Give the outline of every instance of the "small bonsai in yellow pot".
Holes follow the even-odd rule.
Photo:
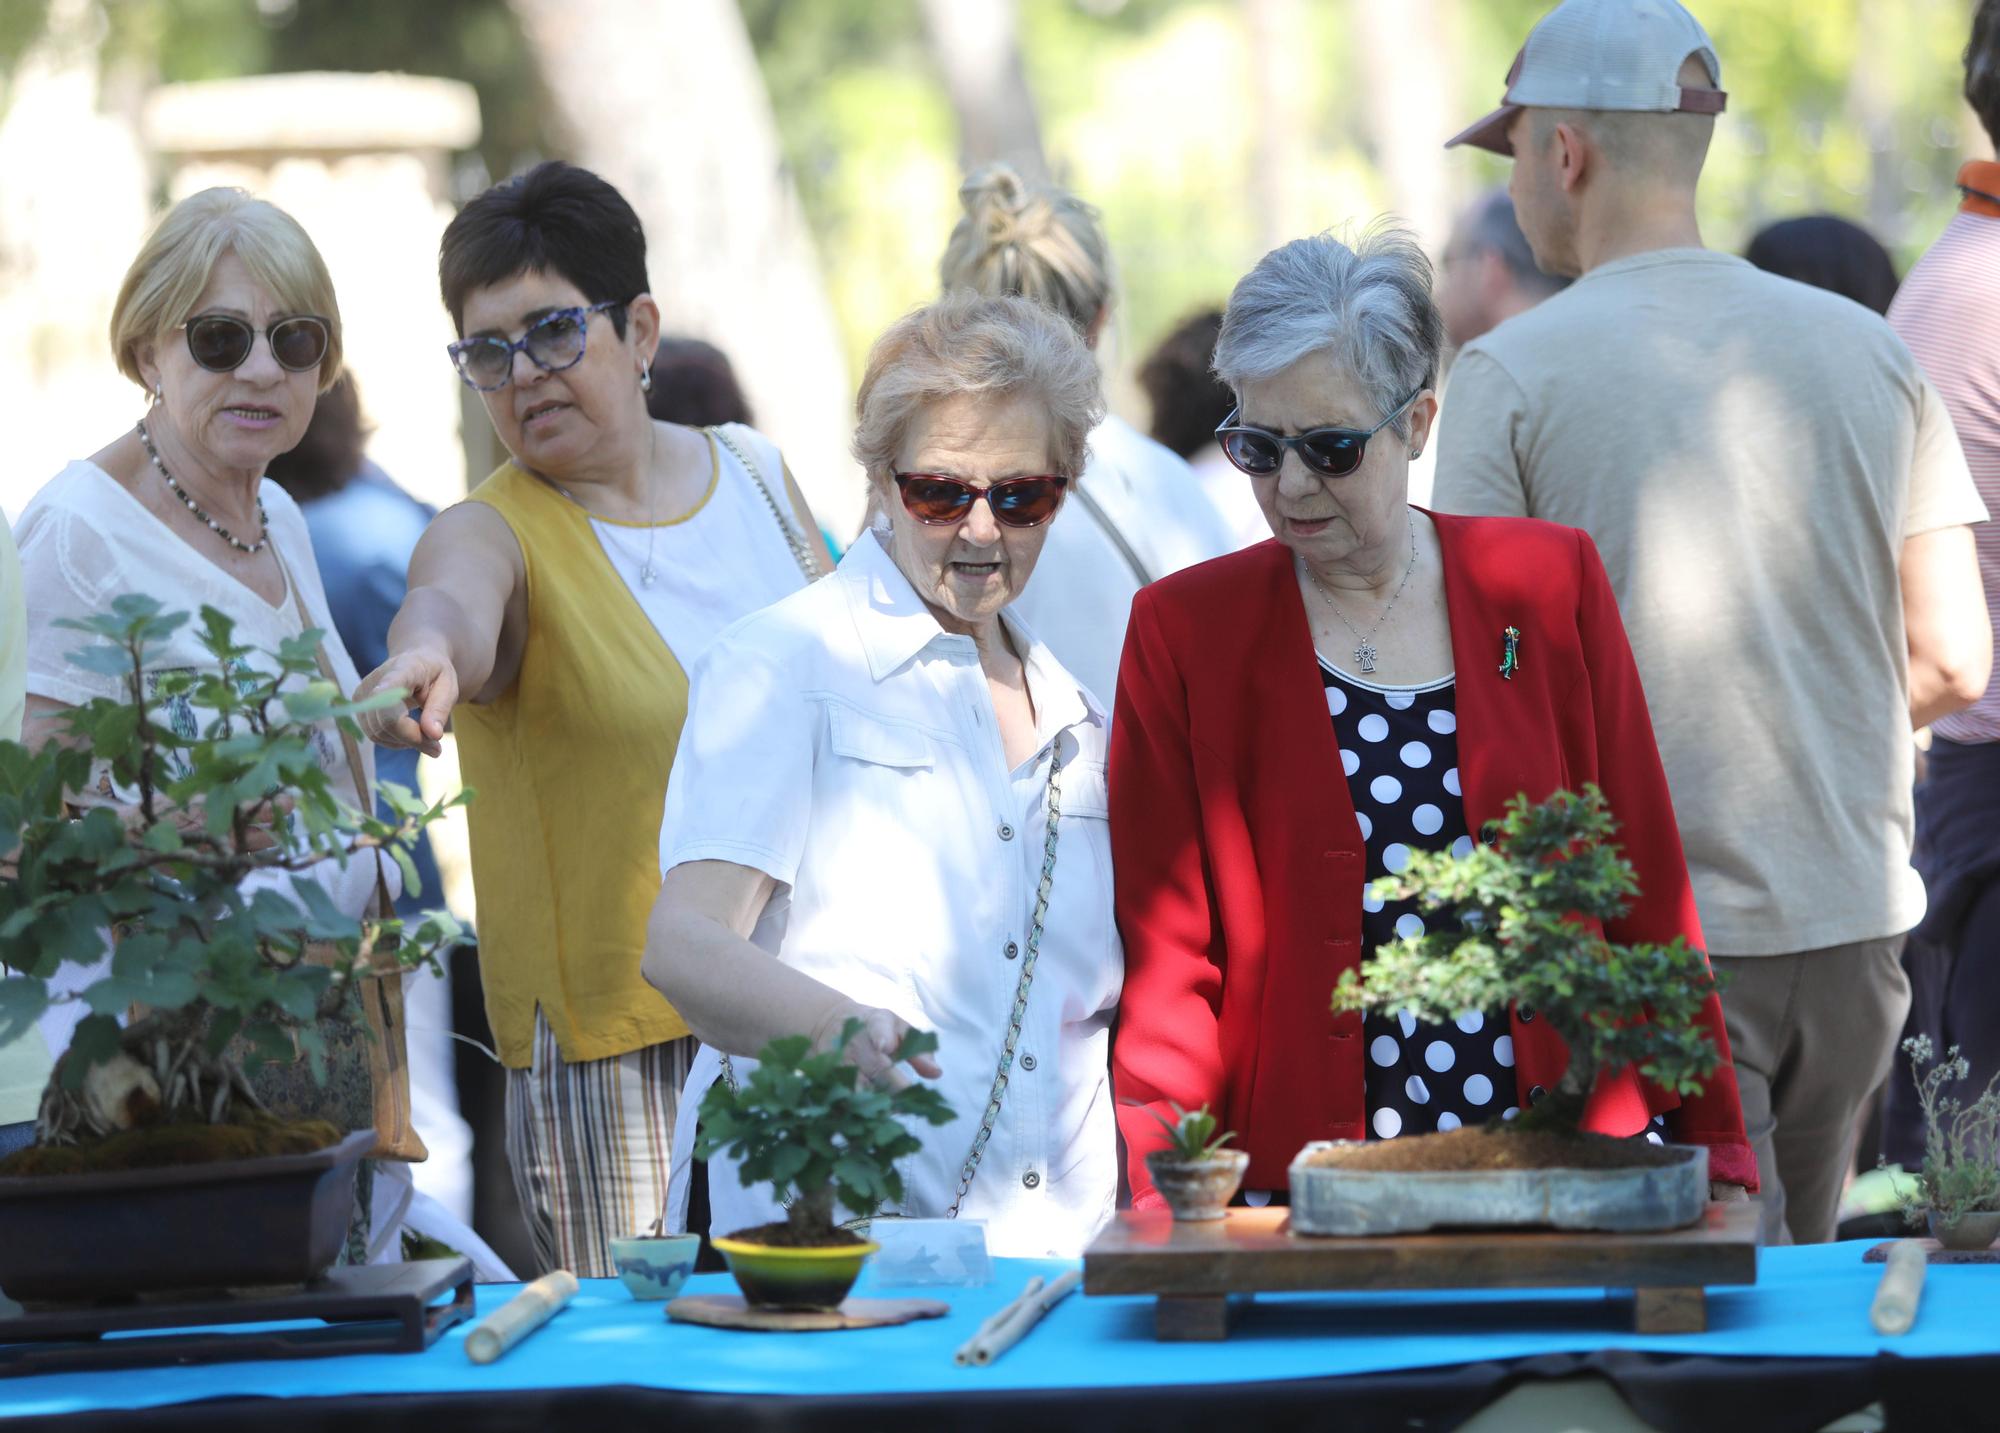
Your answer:
[[[866,1082],[843,1053],[862,1025],[850,1018],[834,1048],[814,1053],[810,1038],[800,1034],[773,1041],[758,1054],[757,1067],[740,1082],[717,1081],[702,1100],[695,1157],[706,1160],[721,1151],[737,1162],[742,1184],[768,1183],[787,1210],[788,1219],[713,1238],[749,1304],[760,1309],[837,1309],[876,1245],[834,1224],[835,1202],[862,1217],[903,1198],[903,1182],[894,1162],[922,1149],[910,1123],[947,1124],[956,1116],[938,1092],[917,1082],[892,1092]],[[897,1064],[938,1048],[935,1033],[910,1031],[895,1054]]]

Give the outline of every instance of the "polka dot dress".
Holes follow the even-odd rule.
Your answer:
[[[1366,880],[1405,870],[1412,850],[1446,850],[1463,856],[1472,850],[1457,771],[1455,689],[1451,677],[1420,687],[1380,687],[1321,662],[1322,682],[1366,851]],[[1366,1105],[1370,1138],[1457,1128],[1519,1113],[1512,1043],[1505,1018],[1470,1011],[1448,1025],[1431,1025],[1406,1014],[1364,1017]],[[1426,929],[1413,901],[1386,903],[1364,892],[1362,944],[1365,951]]]

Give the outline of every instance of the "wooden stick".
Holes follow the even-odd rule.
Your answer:
[[[557,1270],[533,1282],[471,1330],[465,1344],[467,1355],[472,1362],[483,1365],[492,1363],[542,1325],[576,1296],[580,1288],[576,1277],[567,1270]]]
[[[971,1361],[977,1366],[986,1366],[1017,1343],[1038,1324],[1045,1314],[1080,1284],[1081,1272],[1073,1269],[1039,1292],[997,1329],[975,1337]]]
[[[1889,1248],[1885,1261],[1885,1269],[1870,1309],[1870,1321],[1877,1333],[1886,1336],[1901,1336],[1912,1327],[1916,1317],[1928,1263],[1926,1250],[1920,1240],[1904,1239],[1896,1242]]]

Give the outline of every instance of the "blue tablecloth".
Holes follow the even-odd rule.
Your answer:
[[[376,1393],[499,1393],[508,1390],[622,1385],[706,1393],[864,1395],[1019,1389],[1141,1387],[1301,1379],[1612,1349],[1717,1357],[1934,1358],[2000,1354],[2000,1266],[1939,1266],[1930,1270],[1916,1327],[1900,1339],[1875,1336],[1866,1315],[1882,1267],[1861,1262],[1867,1243],[1763,1250],[1757,1286],[1709,1290],[1709,1333],[1647,1336],[1630,1332],[1631,1302],[1602,1292],[1554,1291],[1262,1296],[1240,1316],[1227,1342],[1159,1344],[1153,1338],[1151,1299],[1072,1295],[1020,1346],[986,1369],[957,1368],[951,1352],[1031,1275],[1067,1265],[997,1260],[994,1284],[981,1289],[893,1291],[893,1296],[936,1295],[953,1305],[949,1317],[895,1328],[792,1336],[730,1332],[667,1323],[660,1303],[637,1303],[614,1281],[585,1281],[581,1295],[556,1319],[493,1366],[473,1366],[463,1352],[466,1324],[450,1332],[430,1352],[26,1377],[0,1381],[0,1417],[145,1407],[221,1397],[311,1398]],[[692,1279],[687,1293],[731,1292],[726,1274]],[[482,1313],[507,1300],[515,1286],[481,1287]]]

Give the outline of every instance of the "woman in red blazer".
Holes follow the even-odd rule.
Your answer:
[[[1605,932],[1616,942],[1703,942],[1663,771],[1615,598],[1587,535],[1545,522],[1432,515],[1407,504],[1408,467],[1431,431],[1440,329],[1423,252],[1400,231],[1376,229],[1353,250],[1324,235],[1275,250],[1235,289],[1216,350],[1216,370],[1241,401],[1217,436],[1255,490],[1276,539],[1163,579],[1135,598],[1123,657],[1109,761],[1116,900],[1128,965],[1112,1065],[1135,1205],[1157,1206],[1142,1156],[1165,1142],[1154,1114],[1209,1103],[1250,1155],[1245,1190],[1284,1192],[1290,1160],[1309,1140],[1381,1138],[1511,1116],[1560,1081],[1568,1050],[1533,1011],[1469,1012],[1447,1027],[1329,1009],[1338,976],[1423,917],[1365,894],[1367,880],[1401,867],[1410,847],[1461,849],[1516,796],[1601,786],[1642,894]],[[1634,1136],[1662,1122],[1674,1140],[1707,1145],[1716,1195],[1736,1198],[1757,1182],[1718,1001],[1711,994],[1702,1019],[1725,1057],[1700,1096],[1684,1101],[1627,1071],[1601,1078],[1584,1116],[1587,1128]]]

